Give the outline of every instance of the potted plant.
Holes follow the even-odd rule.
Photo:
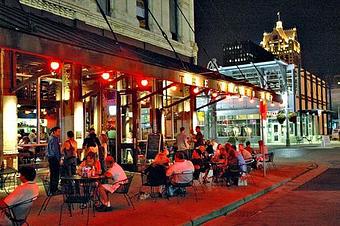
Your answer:
[[[289,112],[288,118],[290,122],[296,123],[297,121],[297,114],[294,112]]]
[[[235,145],[236,145],[237,141],[238,141],[237,137],[233,136],[230,136],[227,141],[227,142],[232,144]]]
[[[283,124],[286,119],[286,117],[284,111],[279,111],[277,115],[277,119],[280,124]]]

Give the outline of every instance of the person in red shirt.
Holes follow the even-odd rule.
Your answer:
[[[247,141],[246,144],[246,145],[245,149],[253,155],[257,154],[256,153],[256,151],[251,147],[250,142],[251,141]]]

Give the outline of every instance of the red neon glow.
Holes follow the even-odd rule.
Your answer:
[[[197,87],[196,86],[193,90],[193,91],[195,94],[199,93],[199,88]]]
[[[58,70],[60,66],[59,62],[53,61],[50,63],[50,68],[53,70]]]
[[[143,86],[147,86],[148,84],[148,80],[143,79],[142,81],[141,79],[141,85]]]
[[[108,80],[110,78],[110,74],[106,72],[102,74],[101,77],[106,80]]]

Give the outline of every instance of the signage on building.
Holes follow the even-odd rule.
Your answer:
[[[267,107],[267,103],[263,101],[260,101],[259,109],[261,116],[262,119],[265,120],[267,119],[267,113],[268,109]]]

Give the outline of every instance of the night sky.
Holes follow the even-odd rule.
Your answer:
[[[258,44],[262,41],[263,32],[271,32],[277,20],[277,12],[280,12],[284,29],[296,27],[298,32],[298,39],[302,48],[302,63],[304,68],[311,72],[321,76],[327,76],[340,74],[340,0],[279,0],[275,1],[265,0],[195,0],[195,24],[196,42],[198,43],[199,53],[198,64],[205,67],[210,58],[216,57],[220,66],[222,63],[222,57],[223,53],[222,49],[223,43],[238,40],[250,40]],[[203,48],[205,48],[209,56],[204,53]]]

